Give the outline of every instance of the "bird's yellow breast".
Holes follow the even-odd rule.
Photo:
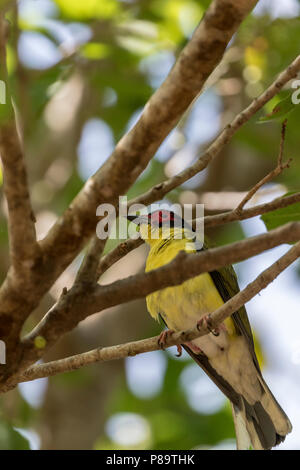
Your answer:
[[[165,320],[169,328],[176,330],[182,330],[192,328],[201,317],[212,312],[218,308],[224,303],[211,277],[208,273],[203,273],[177,286],[169,287],[151,294],[146,298],[147,306],[151,315],[157,320],[160,314]],[[146,267],[146,271],[150,271],[170,262],[181,250],[186,250],[187,239],[176,240],[172,239],[169,240],[157,240],[152,245],[147,260]],[[230,318],[226,320],[225,324],[229,334],[233,334],[235,329],[232,321]]]

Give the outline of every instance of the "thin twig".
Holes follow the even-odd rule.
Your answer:
[[[284,197],[279,197],[270,202],[254,206],[246,209],[242,209],[239,214],[235,209],[231,211],[204,217],[204,223],[205,227],[212,227],[236,221],[244,220],[250,218],[270,212],[274,210],[281,209],[289,206],[296,203],[300,202],[300,192]]]
[[[284,197],[279,197],[270,202],[258,205],[247,209],[242,209],[238,214],[234,208],[234,210],[204,217],[204,224],[205,228],[209,228],[236,221],[243,220],[267,213],[275,210],[284,208],[296,203],[300,202],[300,192],[294,194]],[[121,243],[115,248],[101,259],[98,269],[98,278],[110,267],[133,250],[140,246],[145,242],[141,237],[136,239],[129,239]],[[198,219],[193,219],[192,223],[195,224]]]
[[[189,167],[177,175],[156,185],[145,193],[129,201],[128,205],[137,204],[141,204],[148,205],[164,197],[169,192],[185,182],[198,173],[204,170],[208,165],[220,152],[240,128],[243,125],[272,98],[275,96],[290,79],[296,76],[300,69],[300,54],[258,98],[254,99],[249,106],[237,115],[230,124],[225,127],[219,135],[193,165]]]
[[[276,167],[251,188],[246,195],[238,205],[234,211],[239,214],[240,214],[245,205],[249,202],[257,191],[265,184],[271,181],[276,177],[282,173],[284,169],[289,168],[292,159],[290,159],[285,163],[283,163],[283,154],[285,135],[287,120],[285,120],[282,124],[280,146],[279,153]]]

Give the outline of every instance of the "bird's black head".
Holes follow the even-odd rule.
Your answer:
[[[132,221],[138,225],[148,225],[154,228],[162,228],[167,227],[172,228],[176,227],[181,228],[186,228],[192,230],[192,226],[181,217],[173,211],[164,209],[158,209],[153,212],[143,215],[135,216],[127,215],[128,220]]]

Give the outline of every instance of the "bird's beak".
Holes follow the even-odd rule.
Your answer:
[[[137,225],[139,225],[143,222],[146,222],[148,220],[147,217],[148,216],[136,215],[127,215],[127,219],[132,222],[133,222]]]
[[[136,221],[139,217],[140,216],[134,215],[127,215],[127,219],[130,221]]]

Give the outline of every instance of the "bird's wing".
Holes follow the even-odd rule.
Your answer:
[[[225,302],[238,293],[240,289],[239,288],[236,275],[234,270],[232,266],[225,266],[218,270],[210,272],[211,277],[223,300]],[[234,323],[237,333],[244,336],[246,340],[251,354],[254,362],[258,371],[260,372],[260,367],[255,353],[253,337],[250,324],[246,310],[243,305],[238,311],[233,313],[231,317]]]
[[[240,291],[236,274],[233,267],[231,266],[226,266],[214,271],[210,272],[212,279],[224,302],[226,302]],[[238,311],[233,313],[231,317],[234,323],[237,334],[243,335],[246,340],[255,365],[261,376],[261,373],[259,363],[255,352],[252,331],[246,310],[243,305]],[[208,245],[204,242],[202,250],[208,249]]]

